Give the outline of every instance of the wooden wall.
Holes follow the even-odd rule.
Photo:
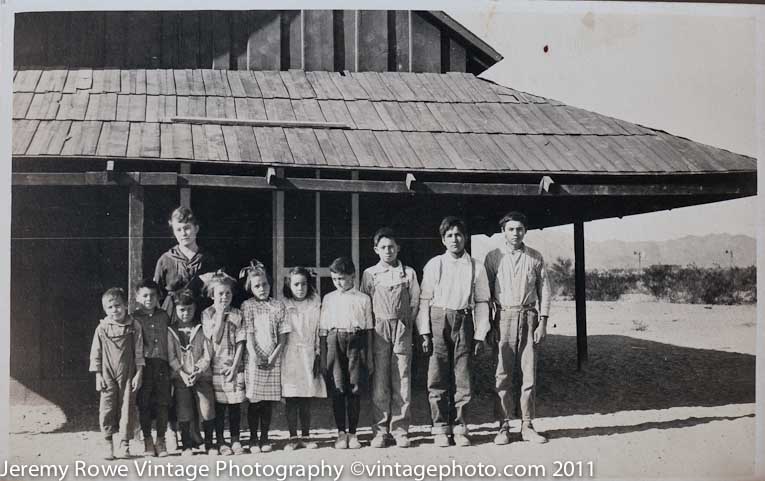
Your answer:
[[[471,61],[471,49],[440,23],[427,14],[409,11],[328,10],[262,10],[254,11],[61,12],[21,13],[15,15],[14,52],[14,68],[198,68],[272,70],[296,69],[338,71],[410,71],[425,72],[467,71],[477,65]]]

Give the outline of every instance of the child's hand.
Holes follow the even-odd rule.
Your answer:
[[[229,367],[224,370],[225,380],[227,382],[234,382],[237,373],[236,370],[231,367]]]
[[[99,392],[103,391],[107,389],[107,384],[102,375],[102,374],[97,372],[96,375],[96,390]]]
[[[131,382],[131,391],[135,393],[139,390],[142,384],[142,369],[136,373]]]

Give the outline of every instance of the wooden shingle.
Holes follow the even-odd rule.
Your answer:
[[[101,134],[102,122],[98,121],[84,121],[82,122],[73,122],[61,152],[61,155],[68,156],[92,156],[96,155],[98,142]]]

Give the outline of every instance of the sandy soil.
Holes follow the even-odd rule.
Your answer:
[[[725,479],[752,477],[754,465],[755,306],[699,306],[646,302],[588,302],[589,362],[577,372],[574,303],[555,303],[549,331],[538,364],[537,427],[551,438],[547,445],[523,444],[516,433],[510,446],[493,446],[492,392],[493,366],[490,354],[481,357],[476,364],[476,393],[470,412],[474,444],[471,448],[436,448],[428,435],[429,420],[423,359],[415,360],[412,439],[413,450],[365,448],[351,452],[334,450],[331,414],[327,400],[314,403],[314,423],[321,450],[286,453],[279,449],[286,436],[282,404],[276,409],[272,436],[277,442],[277,452],[225,458],[238,465],[334,463],[344,468],[342,479],[355,478],[348,471],[353,460],[371,465],[392,463],[446,465],[484,462],[501,469],[507,464],[538,464],[545,467],[545,478],[553,477],[556,461],[593,462],[594,478],[702,478]],[[95,410],[91,406],[81,412],[49,406],[13,408],[10,462],[73,464],[76,459],[101,463]],[[361,440],[368,445],[371,405],[366,397],[362,402]],[[193,458],[193,463],[213,465],[218,460],[201,454]],[[177,465],[190,462],[176,454],[166,459]],[[110,463],[128,463],[134,476],[133,460]]]

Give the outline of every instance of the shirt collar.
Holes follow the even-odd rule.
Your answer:
[[[525,252],[526,248],[525,243],[522,243],[520,247],[516,249],[511,246],[506,240],[503,244],[506,251],[510,253],[514,253]]]
[[[470,255],[466,250],[464,250],[462,256],[458,258],[454,258],[448,251],[443,254],[443,258],[447,261],[453,263],[464,263],[469,261],[470,259]]]
[[[397,270],[401,269],[402,265],[401,266],[401,261],[397,259],[397,263],[396,266],[391,266],[382,261],[380,261],[374,266],[374,270],[377,272],[386,272],[390,270]]]
[[[335,289],[339,296],[340,295],[353,295],[359,292],[355,285],[353,287],[347,290]]]

